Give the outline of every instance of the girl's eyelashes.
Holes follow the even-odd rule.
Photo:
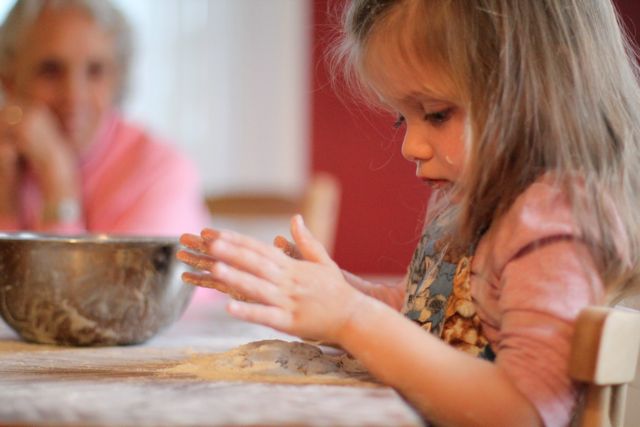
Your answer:
[[[424,120],[430,123],[435,126],[439,126],[443,124],[450,119],[453,112],[453,107],[450,107],[436,112],[424,114]]]
[[[393,127],[397,129],[401,127],[405,122],[405,120],[404,116],[400,115],[398,115],[395,122],[394,121]]]
[[[450,119],[454,111],[454,107],[449,107],[442,110],[429,113],[426,113],[423,118],[427,122],[428,122],[432,125],[437,127],[442,125]],[[405,117],[398,113],[396,120],[392,126],[397,129],[405,125],[406,121]]]

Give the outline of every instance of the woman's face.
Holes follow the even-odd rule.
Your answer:
[[[120,83],[113,37],[102,29],[98,23],[82,10],[73,8],[46,9],[26,33],[18,52],[11,77],[5,83],[9,97],[28,108],[29,104],[38,104],[47,106],[57,119],[61,132],[79,153],[91,144],[106,114],[112,106]]]

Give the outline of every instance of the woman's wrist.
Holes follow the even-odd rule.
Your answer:
[[[42,175],[40,179],[41,187],[43,194],[43,204],[41,214],[41,224],[68,224],[77,222],[82,217],[82,210],[79,172],[75,164],[69,156],[62,156],[58,152],[58,156],[41,169]]]
[[[42,208],[41,215],[41,222],[43,225],[54,224],[70,224],[78,222],[82,216],[82,208],[79,199],[74,197],[67,197],[56,200],[50,200],[45,202]]]

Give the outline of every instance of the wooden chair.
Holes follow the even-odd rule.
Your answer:
[[[213,218],[224,217],[237,219],[256,223],[261,221],[268,222],[281,217],[286,223],[291,215],[298,213],[302,215],[307,226],[314,235],[324,246],[330,254],[332,253],[337,227],[339,213],[340,187],[338,180],[332,175],[325,173],[317,173],[312,176],[301,195],[285,195],[277,193],[261,193],[249,192],[231,193],[208,196],[205,201]]]
[[[623,427],[625,411],[625,402],[628,384],[632,382],[635,376],[640,344],[640,314],[634,310],[593,306],[586,308],[579,314],[572,346],[569,371],[574,380],[585,383],[585,395],[576,412],[575,425],[581,427]]]

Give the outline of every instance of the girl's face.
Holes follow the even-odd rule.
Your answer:
[[[464,164],[465,154],[464,139],[467,113],[454,96],[448,95],[452,93],[450,80],[435,71],[426,70],[419,76],[415,75],[405,65],[400,65],[396,54],[384,52],[384,45],[379,49],[373,49],[366,64],[367,76],[380,95],[383,102],[391,107],[397,114],[396,126],[405,128],[405,132],[402,147],[402,154],[408,160],[416,164],[416,176],[434,188],[447,188],[458,182]]]
[[[416,176],[434,188],[448,187],[457,182],[464,162],[464,133],[466,114],[462,107],[445,97],[437,95],[423,88],[422,92],[411,90],[405,91],[403,95],[389,100],[389,104],[398,112],[397,126],[405,126],[405,133],[402,145],[402,154],[408,160],[416,164]]]
[[[112,107],[119,82],[115,56],[114,39],[83,11],[75,8],[64,8],[58,10],[46,9],[26,33],[13,66],[11,78],[4,82],[8,94],[18,102],[28,105],[35,103],[48,107],[57,119],[60,130],[77,151],[82,151],[93,139],[106,113]]]

